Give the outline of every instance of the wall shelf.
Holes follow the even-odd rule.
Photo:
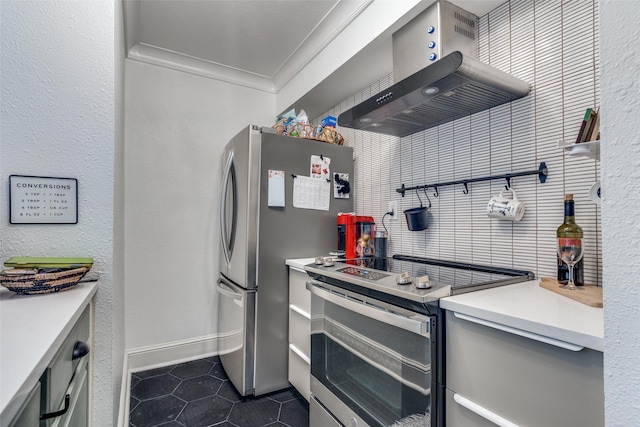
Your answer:
[[[579,143],[571,143],[559,140],[557,142],[557,147],[565,150],[568,155],[578,157],[585,157],[597,160],[600,160],[600,140],[591,141]]]

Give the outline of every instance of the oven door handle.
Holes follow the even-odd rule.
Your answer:
[[[378,306],[374,305],[358,300],[350,299],[343,295],[328,291],[319,287],[312,282],[307,282],[307,289],[313,294],[325,300],[349,310],[370,318],[419,335],[429,336],[430,328],[430,318],[416,313],[407,312],[408,315],[392,312]]]

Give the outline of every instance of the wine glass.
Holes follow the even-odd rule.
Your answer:
[[[569,267],[569,279],[567,285],[561,285],[561,287],[570,290],[579,290],[580,288],[575,286],[574,279],[574,265],[582,259],[584,251],[583,240],[582,238],[576,238],[573,237],[569,238],[557,238],[557,252],[560,257]]]

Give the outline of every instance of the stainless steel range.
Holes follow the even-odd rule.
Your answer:
[[[311,278],[307,285],[312,295],[311,308],[311,382],[310,427],[344,426],[348,427],[406,425],[444,426],[444,315],[438,306],[441,297],[534,279],[532,272],[400,255],[389,258],[362,258],[350,260],[331,260],[319,259],[317,264],[306,265],[305,269]]]

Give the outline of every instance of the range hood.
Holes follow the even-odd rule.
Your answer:
[[[409,75],[392,86],[339,115],[338,120],[339,126],[402,137],[509,102],[527,95],[531,86],[526,82],[479,61],[473,57],[476,51],[475,28],[476,17],[449,3],[439,1],[393,35],[394,63],[394,75]],[[429,61],[430,65],[408,74],[420,61]],[[449,53],[446,48],[452,46],[456,49]]]

